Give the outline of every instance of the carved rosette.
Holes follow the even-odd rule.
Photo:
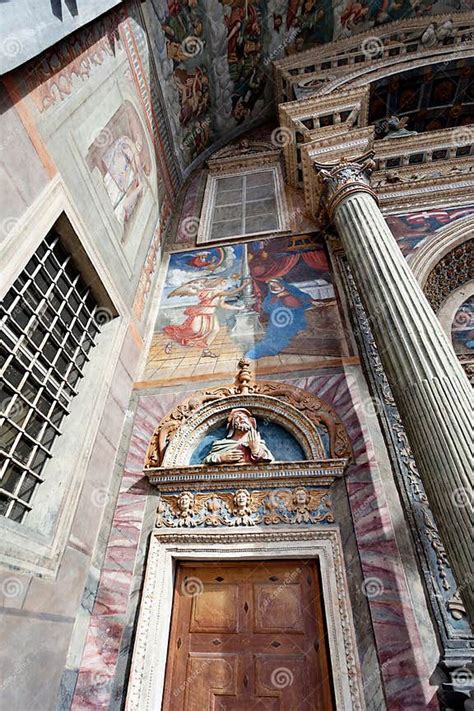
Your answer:
[[[376,194],[370,185],[370,176],[375,168],[374,151],[370,151],[357,158],[349,160],[344,158],[334,165],[325,164],[317,162],[313,162],[313,167],[317,174],[321,201],[327,211],[329,219],[331,219],[337,206],[347,197],[354,193],[363,191],[368,193],[377,200]]]

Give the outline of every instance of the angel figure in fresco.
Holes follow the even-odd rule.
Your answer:
[[[262,303],[262,310],[269,317],[264,338],[258,342],[246,353],[247,357],[254,360],[267,356],[275,356],[285,349],[297,334],[307,329],[305,311],[310,308],[325,308],[334,304],[334,301],[326,301],[322,303],[314,299],[307,293],[281,279],[270,279],[268,283],[268,293]]]
[[[195,279],[176,289],[168,295],[168,298],[179,296],[197,296],[199,304],[188,306],[183,310],[186,318],[182,324],[165,326],[163,331],[170,339],[165,348],[166,353],[170,354],[174,343],[188,347],[198,347],[203,349],[202,356],[216,358],[217,354],[209,349],[219,332],[220,326],[216,311],[220,308],[235,311],[242,311],[246,306],[227,303],[227,299],[241,292],[247,284],[245,280],[240,286],[233,289],[225,289],[228,279],[219,277]]]
[[[231,410],[227,420],[227,438],[213,441],[210,453],[204,460],[204,464],[240,464],[252,462],[271,462],[275,459],[257,430],[256,420],[252,416],[249,410],[241,407]]]

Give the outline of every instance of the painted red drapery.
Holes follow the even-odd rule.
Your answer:
[[[262,299],[262,290],[258,282],[267,282],[272,279],[276,279],[281,278],[287,274],[297,263],[300,255],[296,254],[292,255],[287,255],[276,258],[272,256],[270,259],[262,259],[257,256],[249,262],[250,273],[253,280],[254,288],[254,294],[257,300],[257,309],[260,310],[260,306]]]
[[[315,269],[325,271],[329,271],[329,267],[327,259],[325,252],[321,249],[302,253],[302,257],[305,262],[310,266]]]

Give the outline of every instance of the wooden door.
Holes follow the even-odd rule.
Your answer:
[[[314,561],[251,562],[225,563],[180,564],[177,571],[163,706],[163,711],[330,711],[334,709],[322,604],[322,595],[319,571]]]

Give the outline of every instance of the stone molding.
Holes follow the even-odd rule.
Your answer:
[[[365,708],[360,665],[358,660],[347,583],[345,576],[342,546],[339,529],[328,526],[321,529],[296,530],[281,527],[273,531],[255,529],[242,531],[233,530],[185,531],[173,529],[154,531],[152,535],[128,687],[125,711],[153,711],[161,707],[171,618],[174,574],[174,567],[179,560],[253,560],[291,558],[317,559],[320,566],[336,707],[345,711],[361,711]]]

